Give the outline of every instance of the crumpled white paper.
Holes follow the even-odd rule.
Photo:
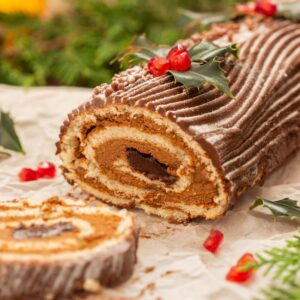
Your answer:
[[[292,236],[296,231],[297,223],[290,221],[280,221],[275,222],[273,218],[260,212],[249,212],[248,207],[257,195],[276,200],[286,196],[294,199],[300,199],[300,153],[299,153],[270,176],[266,181],[263,187],[255,187],[246,193],[232,211],[222,218],[214,221],[195,221],[186,226],[171,224],[160,218],[147,215],[140,211],[134,211],[141,226],[141,233],[138,254],[139,260],[134,274],[128,282],[115,289],[107,290],[105,294],[113,296],[137,299],[192,300],[196,299],[227,300],[236,300],[250,299],[259,292],[260,288],[268,283],[268,279],[263,277],[262,272],[258,272],[252,281],[244,285],[240,285],[227,282],[224,278],[228,270],[244,252],[258,252],[268,247],[284,244],[284,240]],[[55,154],[55,148],[54,144],[58,137],[59,128],[69,112],[88,99],[92,93],[90,89],[58,87],[33,88],[27,90],[20,88],[0,85],[0,107],[10,112],[15,119],[18,133],[27,152],[26,156],[16,154],[0,163],[0,199],[25,198],[41,200],[54,195],[64,194],[71,189],[60,174],[53,180],[41,180],[33,182],[19,183],[17,176],[20,169],[26,166],[35,168],[39,161],[48,160],[54,162],[59,166],[59,161]],[[213,226],[224,232],[225,239],[217,255],[213,255],[203,249],[202,243]]]

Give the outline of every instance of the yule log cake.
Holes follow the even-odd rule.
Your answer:
[[[213,219],[223,215],[232,205],[239,196],[252,186],[261,181],[273,170],[281,164],[300,147],[300,24],[289,20],[254,17],[213,26],[210,32],[195,35],[181,44],[189,48],[202,40],[209,40],[220,46],[236,43],[240,51],[238,60],[231,55],[227,56],[223,67],[226,71],[230,89],[236,99],[232,99],[208,85],[200,89],[186,89],[169,74],[157,77],[151,74],[145,66],[136,66],[114,76],[111,84],[103,84],[96,88],[91,100],[71,112],[61,128],[58,150],[62,161],[64,175],[68,181],[108,203],[122,207],[135,207],[144,209],[147,213],[159,215],[172,221],[183,222],[199,217]]]
[[[125,210],[117,212],[98,206],[93,207],[70,200],[62,201],[54,197],[39,205],[23,201],[0,202],[0,300],[32,299],[55,299],[69,295],[78,289],[96,292],[103,286],[114,286],[120,284],[129,278],[132,273],[136,261],[137,231],[133,218]]]

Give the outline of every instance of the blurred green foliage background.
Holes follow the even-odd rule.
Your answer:
[[[197,11],[221,11],[230,10],[238,0],[111,0],[70,0],[73,9],[66,15],[62,14],[47,20],[21,15],[8,15],[0,14],[0,83],[28,86],[33,85],[50,85],[95,86],[102,82],[109,82],[113,74],[119,70],[119,64],[110,64],[111,60],[121,51],[128,46],[135,35],[145,32],[148,38],[156,43],[171,44],[186,35],[182,25],[179,21],[178,10],[182,8]]]

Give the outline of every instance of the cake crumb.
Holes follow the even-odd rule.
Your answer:
[[[159,276],[161,277],[165,277],[173,274],[177,271],[173,270],[169,270],[164,273]]]
[[[154,271],[155,269],[155,267],[153,266],[151,266],[144,269],[145,274],[146,273],[150,273]]]

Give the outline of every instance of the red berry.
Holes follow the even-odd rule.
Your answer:
[[[226,276],[226,279],[229,281],[240,283],[244,282],[248,280],[252,277],[254,270],[253,266],[247,269],[247,263],[248,264],[256,264],[257,262],[253,255],[250,253],[246,253],[240,258],[235,266],[231,267],[229,271]],[[243,267],[246,267],[244,271]]]
[[[203,245],[204,249],[205,248],[209,251],[213,253],[215,253],[218,249],[220,245],[223,240],[224,236],[222,232],[218,230],[214,229],[212,229],[210,233],[210,234],[204,242]]]
[[[19,175],[19,180],[22,181],[34,181],[38,179],[38,175],[37,171],[34,170],[29,168],[24,168],[19,172],[18,177]]]
[[[190,56],[187,50],[178,46],[176,46],[170,50],[167,56],[168,61],[169,59],[170,65],[170,69],[173,70],[183,72],[189,70],[191,66],[191,61]]]
[[[256,5],[256,3],[251,1],[252,2],[250,2],[243,4],[237,4],[235,8],[235,10],[238,15],[242,15],[253,14],[255,13]]]
[[[42,162],[40,163],[39,163],[37,171],[39,178],[54,178],[56,174],[56,168],[54,164],[49,162]]]
[[[262,14],[266,16],[272,17],[273,16],[277,13],[277,5],[270,0],[258,0],[256,4],[255,11],[257,13]]]
[[[161,76],[165,74],[170,68],[170,64],[168,60],[168,59],[160,57],[154,56],[149,60],[147,65],[148,69],[153,75],[157,76]]]
[[[251,278],[253,274],[253,270],[252,269],[245,271],[241,271],[239,266],[234,266],[233,268],[232,266],[226,276],[226,280],[239,283],[245,282]]]

